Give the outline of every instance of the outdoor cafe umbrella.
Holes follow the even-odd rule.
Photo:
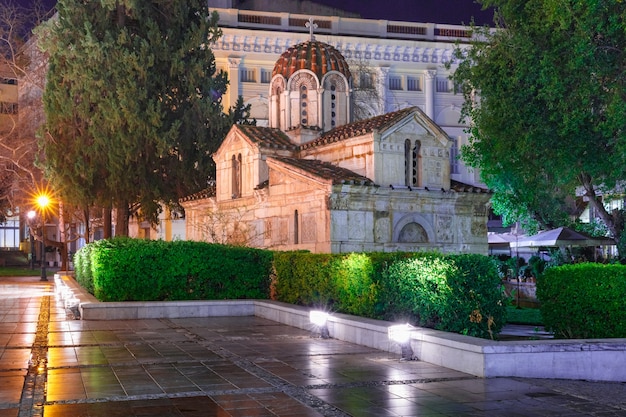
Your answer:
[[[566,227],[561,227],[541,232],[534,235],[522,238],[517,241],[511,241],[510,245],[512,247],[570,247],[574,246],[579,247],[589,247],[609,245],[615,245],[614,239],[606,238],[593,238]]]

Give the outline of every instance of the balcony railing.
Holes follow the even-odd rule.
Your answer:
[[[468,42],[473,34],[465,26],[428,23],[420,23],[351,18],[332,16],[313,16],[314,21],[317,26],[315,34],[359,36],[412,40],[420,40],[453,42],[457,41]],[[277,30],[289,32],[308,32],[309,28],[305,26],[311,16],[306,15],[231,9],[214,8],[220,15],[219,25],[223,27]]]

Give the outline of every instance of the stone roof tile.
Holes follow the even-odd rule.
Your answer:
[[[261,147],[278,149],[295,150],[298,148],[297,147],[286,134],[279,129],[274,128],[246,125],[238,125],[238,129],[249,138],[252,142],[257,144]]]
[[[276,62],[271,76],[279,74],[288,79],[296,72],[303,69],[308,69],[315,73],[320,81],[328,71],[338,71],[350,79],[351,75],[348,64],[343,56],[337,49],[330,45],[319,41],[308,41],[292,46],[285,51]]]
[[[317,139],[300,146],[302,150],[341,141],[347,139],[364,135],[376,131],[381,131],[394,125],[414,111],[415,107],[411,107],[388,113],[364,120],[355,122],[335,128],[323,134]]]
[[[200,191],[190,195],[179,199],[179,202],[185,202],[205,199],[208,198],[215,197],[216,195],[216,187],[214,184]]]
[[[317,160],[280,157],[272,157],[272,158],[310,173],[323,179],[330,180],[335,184],[375,185],[371,180],[352,171],[345,168],[339,167],[330,163]]]

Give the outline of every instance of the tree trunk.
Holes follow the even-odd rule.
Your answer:
[[[116,221],[115,236],[129,236],[129,207],[127,202],[122,202],[117,205],[116,210]]]
[[[107,207],[103,208],[103,237],[104,239],[108,239],[112,237],[112,209],[110,205],[107,205]]]
[[[589,198],[589,202],[592,207],[594,207],[600,218],[608,228],[611,236],[616,241],[617,245],[618,255],[620,259],[626,254],[622,254],[620,242],[622,236],[624,224],[623,215],[619,210],[614,210],[613,213],[609,213],[604,205],[601,197],[596,194],[592,181],[589,175],[583,173],[578,177],[585,190],[585,195]]]
[[[89,208],[84,208],[83,211],[85,229],[84,236],[83,236],[85,243],[86,244],[90,243],[90,233],[91,229],[90,224],[90,214]]]

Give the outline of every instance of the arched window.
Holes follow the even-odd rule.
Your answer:
[[[295,210],[294,213],[294,229],[293,227],[294,233],[294,244],[298,244],[299,242],[299,217],[298,210]]]
[[[240,153],[238,156],[233,155],[231,159],[232,179],[232,199],[241,197],[241,192],[242,188],[241,183],[242,174],[241,176],[242,164],[242,157]]]
[[[405,186],[411,186],[412,184],[411,177],[412,179],[412,159],[411,144],[409,139],[406,139],[404,146],[404,156],[405,178]]]
[[[300,88],[300,92],[301,114],[301,124],[304,126],[308,125],[308,108],[307,110],[308,101],[307,86],[303,84]]]
[[[422,185],[420,176],[421,166],[421,141],[416,141],[415,145],[412,152],[412,185],[418,187]]]

